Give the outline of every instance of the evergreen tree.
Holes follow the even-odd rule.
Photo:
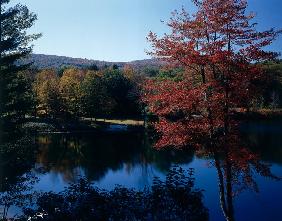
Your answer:
[[[40,34],[33,34],[29,35],[26,31],[33,25],[37,18],[35,14],[31,13],[26,6],[19,4],[13,6],[9,6],[10,0],[0,0],[0,43],[0,114],[0,118],[3,123],[3,120],[14,121],[22,117],[30,108],[30,97],[26,94],[30,87],[27,83],[27,79],[21,72],[27,69],[31,64],[20,64],[19,60],[30,54],[32,50],[32,45],[29,43],[40,37]]]

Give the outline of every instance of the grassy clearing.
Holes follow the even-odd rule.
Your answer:
[[[138,120],[126,119],[122,120],[114,119],[94,119],[96,120],[89,118],[84,118],[82,119],[86,121],[90,121],[94,123],[96,122],[99,123],[116,124],[123,125],[140,126],[143,126],[144,125],[144,121]]]
[[[282,114],[282,108],[277,108],[273,109],[263,108],[257,109],[251,108],[249,111],[249,113],[266,114],[264,115],[278,114]],[[245,108],[232,108],[233,111],[237,113],[248,113],[247,109]]]

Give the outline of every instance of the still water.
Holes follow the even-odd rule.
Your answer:
[[[257,160],[265,166],[259,166],[257,162],[249,164],[247,153],[242,153],[246,163],[239,163],[243,167],[233,166],[241,159],[232,158],[229,168],[222,164],[218,165],[213,157],[202,152],[169,150],[159,151],[153,149],[145,132],[133,132],[114,130],[99,134],[46,134],[36,136],[35,140],[37,145],[35,154],[31,154],[25,159],[31,162],[30,166],[25,168],[8,168],[10,174],[24,174],[24,170],[33,172],[39,180],[33,185],[33,190],[44,191],[62,191],[66,186],[84,176],[101,188],[111,190],[117,185],[139,189],[150,186],[154,177],[164,178],[167,172],[172,166],[177,164],[184,168],[194,168],[197,188],[204,190],[204,204],[208,208],[211,221],[224,221],[228,216],[224,208],[231,204],[232,210],[236,221],[257,220],[282,220],[282,182],[277,178],[282,176],[282,121],[273,122],[265,121],[247,123],[242,128],[242,137],[252,153],[261,157]],[[232,179],[225,173],[228,168],[232,171]],[[228,185],[232,185],[232,193],[228,193]],[[227,200],[222,200],[223,195]],[[221,157],[220,161],[225,161]],[[10,171],[17,170],[17,172]],[[236,178],[243,177],[243,179]]]

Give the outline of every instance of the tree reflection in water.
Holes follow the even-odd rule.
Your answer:
[[[227,221],[235,221],[234,201],[234,197],[238,196],[243,190],[250,189],[256,191],[260,191],[255,179],[256,174],[276,180],[280,179],[270,172],[270,165],[263,163],[258,154],[245,147],[251,144],[250,140],[240,134],[235,134],[218,139],[211,140],[194,151],[179,151],[174,149],[159,151],[152,149],[145,135],[136,134],[102,135],[92,135],[88,136],[74,135],[43,135],[37,136],[36,141],[38,148],[34,155],[34,140],[29,138],[22,138],[15,142],[7,142],[1,145],[1,170],[1,196],[0,201],[1,205],[4,209],[1,210],[3,217],[7,216],[9,208],[13,206],[26,207],[30,207],[31,203],[34,199],[31,194],[33,186],[38,180],[37,177],[43,172],[56,172],[64,176],[65,182],[77,183],[81,174],[90,182],[101,180],[110,170],[117,171],[123,168],[129,173],[136,166],[141,166],[142,170],[142,177],[155,176],[151,167],[153,165],[165,174],[175,164],[187,164],[193,160],[194,155],[211,161],[217,172],[220,203],[222,211]],[[134,192],[125,188],[121,188],[116,191],[122,193],[126,193],[130,195],[130,200],[135,200],[131,196],[137,196],[141,191]],[[262,138],[251,134],[251,141]],[[243,137],[248,141],[245,145],[239,137]],[[269,158],[267,159],[272,159],[270,153],[263,154]],[[43,167],[43,170],[35,170],[39,167]],[[120,204],[122,199],[118,198]]]
[[[38,208],[34,210],[32,209],[26,211],[24,217],[32,220],[40,214],[43,216],[43,220],[113,220],[117,221],[148,220],[167,220],[181,221],[185,220],[198,221],[204,221],[208,220],[208,211],[204,206],[202,200],[202,191],[195,188],[194,184],[193,169],[187,172],[179,168],[174,168],[167,173],[165,182],[155,179],[152,188],[138,191],[121,187],[117,187],[111,191],[103,191],[92,186],[91,183],[83,179],[67,188],[66,190],[58,194],[50,193],[43,194],[37,201]]]
[[[142,165],[142,173],[146,174],[147,177],[150,172],[150,165],[153,164],[161,171],[168,171],[171,166],[176,163],[188,163],[192,161],[194,152],[192,151],[186,151],[184,155],[183,152],[171,149],[171,150],[158,151],[153,149],[147,141],[147,137],[139,133],[128,133],[130,134],[86,135],[41,135],[38,137],[39,151],[37,155],[37,162],[45,168],[45,170],[55,172],[63,175],[65,182],[73,182],[80,174],[92,181],[99,181],[107,174],[109,170],[113,171],[117,171],[125,167],[129,174],[135,166]],[[153,178],[155,174],[151,174]]]
[[[85,179],[81,179],[68,187],[63,192],[57,193],[50,192],[38,194],[35,200],[36,202],[35,207],[30,204],[23,204],[28,200],[32,202],[30,194],[22,194],[26,191],[25,187],[21,187],[24,182],[18,183],[17,187],[22,195],[14,195],[12,191],[7,191],[3,198],[7,197],[15,200],[13,205],[24,207],[23,214],[13,220],[71,220],[102,220],[127,221],[136,220],[154,220],[181,221],[185,220],[198,221],[208,221],[208,210],[204,205],[202,199],[202,190],[195,188],[194,176],[193,169],[186,171],[180,168],[176,167],[169,171],[164,182],[155,177],[152,188],[146,188],[142,191],[124,188],[120,186],[111,191],[107,191],[96,188],[91,182]],[[3,216],[3,220],[6,220],[6,216]]]
[[[9,213],[9,209],[12,207],[23,207],[32,204],[33,199],[36,194],[33,190],[33,185],[39,180],[31,170],[33,167],[35,162],[35,158],[34,154],[35,146],[34,140],[30,137],[12,133],[5,136],[0,144],[0,156],[1,160],[0,165],[0,220],[1,219],[5,220]]]
[[[242,139],[240,139],[240,133],[229,134],[229,135],[219,139],[210,141],[210,145],[202,150],[197,151],[202,155],[209,156],[212,160],[213,165],[216,169],[218,178],[218,184],[220,204],[224,216],[227,221],[235,221],[234,210],[234,204],[233,206],[234,197],[238,195],[245,190],[250,189],[256,192],[259,192],[259,188],[255,180],[256,174],[277,181],[282,180],[271,172],[270,165],[262,162],[259,155],[253,152],[248,148],[243,147]]]

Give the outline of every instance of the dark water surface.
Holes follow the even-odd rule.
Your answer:
[[[253,167],[234,172],[238,177],[247,173],[246,179],[235,184],[236,178],[230,182],[225,175],[220,183],[220,173],[213,158],[201,152],[186,151],[186,152],[173,150],[167,151],[157,151],[152,148],[145,132],[130,132],[114,130],[109,133],[97,134],[57,134],[39,135],[35,138],[38,146],[36,153],[27,157],[32,164],[30,168],[7,168],[9,174],[24,174],[24,170],[34,172],[39,180],[34,185],[33,190],[52,191],[61,191],[67,186],[81,177],[85,177],[94,182],[98,187],[110,190],[114,188],[117,184],[142,190],[146,186],[150,186],[154,177],[164,178],[167,172],[173,165],[177,164],[184,168],[195,168],[196,187],[204,190],[204,203],[209,210],[210,220],[215,221],[226,220],[222,207],[223,202],[220,198],[224,192],[221,188],[229,183],[233,184],[233,193],[228,195],[225,189],[226,204],[233,204],[235,220],[239,221],[256,220],[282,220],[282,182],[275,178],[259,175]],[[260,121],[246,124],[242,128],[242,136],[250,149],[255,153],[260,155],[260,162],[267,165],[275,176],[282,177],[282,121]],[[227,168],[221,168],[223,172]],[[252,179],[254,183],[248,182]]]

